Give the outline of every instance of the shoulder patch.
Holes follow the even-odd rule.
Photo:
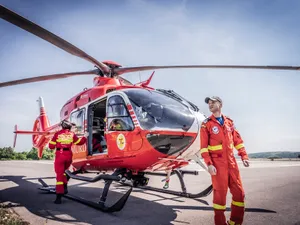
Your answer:
[[[208,118],[210,117],[206,118],[203,122],[204,124],[208,122],[208,121],[212,119]]]
[[[229,121],[233,122],[233,121],[230,117],[226,116],[226,117]]]

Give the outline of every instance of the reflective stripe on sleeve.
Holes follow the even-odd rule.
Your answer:
[[[237,145],[234,147],[238,150],[244,147],[244,144],[242,143]]]
[[[206,148],[202,148],[200,151],[201,154],[209,151],[208,150],[207,148]]]
[[[74,144],[76,145],[77,144],[81,141],[81,138],[79,138]]]

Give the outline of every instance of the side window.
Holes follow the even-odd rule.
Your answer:
[[[73,112],[70,117],[70,120],[71,122],[76,124],[76,132],[80,133],[84,133],[84,121],[85,109],[81,109],[81,110]]]
[[[130,131],[134,129],[134,126],[130,116],[127,110],[127,108],[123,99],[121,96],[116,95],[109,98],[107,108],[107,120],[108,126],[107,126],[109,131]]]

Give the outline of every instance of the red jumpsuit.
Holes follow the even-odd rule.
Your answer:
[[[92,140],[93,152],[97,152],[98,151],[100,153],[104,152],[103,151],[101,144],[101,142],[95,137],[94,136]]]
[[[81,138],[77,137],[75,133],[67,129],[63,129],[55,133],[53,137],[49,143],[49,148],[52,149],[56,148],[54,167],[56,175],[56,193],[59,194],[64,194],[64,186],[68,183],[67,178],[65,172],[65,170],[69,168],[72,162],[72,157],[73,155],[71,149],[72,144],[79,145],[86,143],[86,138],[84,137]]]
[[[217,175],[212,175],[213,195],[213,206],[215,215],[214,218],[216,225],[226,225],[226,219],[224,214],[226,207],[226,198],[228,186],[232,195],[231,210],[231,214],[229,224],[234,225],[242,224],[244,215],[244,199],[245,195],[238,167],[234,154],[233,149],[236,148],[240,157],[244,160],[248,160],[248,156],[245,150],[242,138],[236,129],[233,122],[230,118],[223,116],[224,122],[223,126],[219,123],[213,115],[212,115],[202,123],[200,131],[201,143],[200,152],[207,166],[214,165],[217,171]]]

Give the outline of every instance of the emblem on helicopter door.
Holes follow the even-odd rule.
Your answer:
[[[123,134],[119,134],[117,137],[117,145],[120,150],[123,150],[125,148],[126,142],[125,136]]]

